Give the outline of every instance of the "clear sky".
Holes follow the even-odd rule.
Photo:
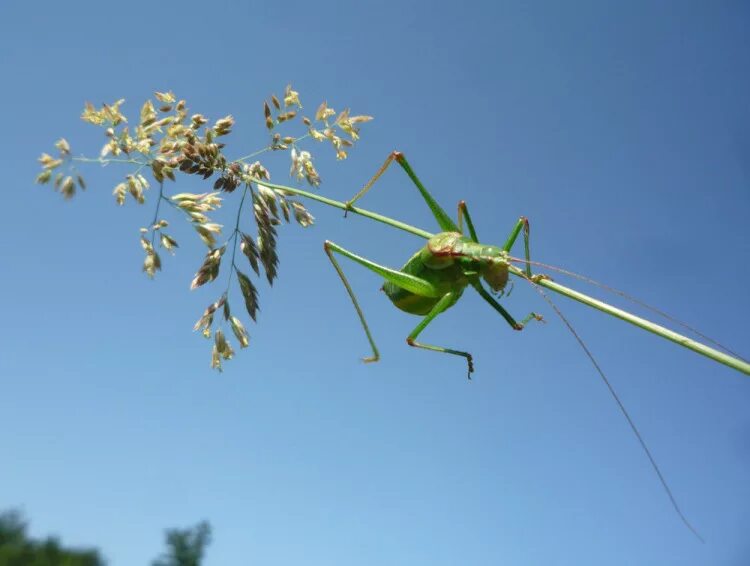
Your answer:
[[[422,243],[419,238],[312,204],[316,226],[280,230],[281,276],[272,289],[260,284],[260,324],[249,326],[252,344],[218,374],[209,369],[209,346],[190,329],[218,288],[187,289],[202,253],[182,219],[168,216],[183,247],[153,282],[142,275],[137,229],[151,219],[153,205],[114,207],[110,191],[127,169],[88,169],[89,190],[70,203],[33,182],[39,154],[65,135],[77,154],[98,152],[102,134],[78,120],[85,99],[98,104],[124,97],[132,114],[153,91],[171,89],[212,119],[231,113],[237,118],[230,155],[246,154],[265,145],[261,100],[292,82],[311,112],[321,100],[375,116],[348,161],[335,164],[327,147],[317,151],[323,194],[343,200],[354,194],[393,148],[403,150],[435,196],[452,212],[458,199],[467,199],[482,241],[501,245],[520,213],[532,220],[532,255],[623,289],[683,319],[748,356],[750,181],[750,11],[746,2],[458,2],[213,2],[3,3],[0,12],[3,204],[0,349],[0,508],[20,507],[30,516],[34,535],[57,533],[69,544],[98,546],[115,566],[143,565],[161,551],[162,529],[209,520],[216,531],[206,565],[403,566],[609,564],[741,565],[750,562],[750,381],[742,375],[565,299],[557,300],[619,391],[686,514],[708,542],[702,546],[680,522],[623,417],[573,338],[541,299],[520,283],[505,304],[515,315],[538,309],[549,321],[516,334],[472,292],[423,335],[431,342],[471,350],[478,370],[469,384],[462,360],[409,348],[403,341],[418,319],[390,307],[374,274],[345,263],[382,351],[380,364],[361,364],[368,347],[347,297],[321,248],[327,238],[384,264],[398,266]],[[361,205],[435,231],[430,214],[402,173],[393,170]],[[275,181],[288,182],[286,162],[268,159]],[[169,191],[202,190],[198,183],[183,181]]]

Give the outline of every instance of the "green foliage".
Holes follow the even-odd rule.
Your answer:
[[[211,527],[206,521],[202,521],[193,528],[168,530],[165,535],[167,550],[160,558],[152,562],[152,566],[201,566],[206,547],[211,543]]]
[[[51,537],[39,541],[30,539],[26,533],[27,525],[20,514],[14,511],[0,513],[0,566],[104,566],[104,561],[97,550],[85,550],[64,548],[58,539]]]

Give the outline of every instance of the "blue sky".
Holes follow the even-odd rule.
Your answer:
[[[145,3],[4,4],[0,10],[0,69],[6,80],[0,95],[3,111],[4,235],[0,241],[4,322],[0,328],[0,508],[22,507],[36,534],[59,533],[68,544],[99,546],[114,566],[144,564],[161,551],[162,529],[210,520],[216,533],[205,564],[321,565],[672,564],[745,564],[749,559],[750,383],[745,376],[561,298],[556,299],[616,387],[651,448],[685,513],[708,542],[701,546],[680,522],[622,416],[574,340],[541,299],[519,284],[505,306],[518,316],[539,309],[549,322],[515,334],[472,293],[427,329],[429,341],[472,351],[477,369],[473,383],[466,382],[462,360],[411,349],[403,341],[418,319],[390,307],[374,274],[346,264],[384,358],[367,367],[357,360],[368,348],[343,289],[321,250],[326,238],[384,264],[399,266],[422,242],[416,237],[311,204],[317,223],[313,228],[284,227],[280,237],[281,271],[273,290],[261,283],[259,325],[250,325],[251,345],[217,375],[208,368],[209,346],[190,329],[217,289],[187,290],[202,253],[180,218],[168,217],[183,247],[153,282],[142,276],[137,229],[151,219],[152,206],[115,208],[110,191],[127,169],[88,169],[89,190],[70,203],[34,183],[37,155],[65,135],[76,153],[97,153],[101,135],[77,118],[86,99],[98,104],[124,97],[132,114],[154,90],[172,90],[210,118],[234,114],[233,156],[264,147],[261,100],[292,82],[310,111],[321,101],[375,116],[348,161],[336,164],[323,148],[317,150],[323,194],[344,200],[356,192],[393,148],[404,151],[430,190],[452,212],[458,199],[467,199],[482,241],[501,244],[520,213],[532,220],[532,255],[623,289],[685,320],[748,356],[750,127],[750,11],[744,2],[533,2],[468,2],[449,8],[426,2],[184,3],[174,7]],[[361,205],[434,231],[430,214],[402,173],[393,170]],[[287,182],[287,161],[268,158],[275,181]],[[202,190],[192,179],[169,187],[173,192]]]

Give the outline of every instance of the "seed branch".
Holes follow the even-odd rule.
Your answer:
[[[272,183],[270,173],[260,162],[247,163],[251,159],[270,151],[288,151],[291,161],[290,176],[315,188],[322,182],[311,153],[297,145],[302,141],[331,143],[338,159],[344,159],[359,137],[360,124],[372,119],[365,115],[351,116],[348,109],[337,113],[324,102],[318,107],[313,119],[303,116],[299,94],[288,85],[282,98],[273,95],[263,106],[263,118],[270,140],[262,149],[234,160],[224,156],[224,139],[234,127],[234,118],[229,115],[212,122],[202,114],[189,114],[185,100],[178,100],[172,92],[155,92],[156,104],[149,100],[142,106],[138,124],[130,127],[120,108],[124,100],[98,108],[87,102],[81,117],[86,122],[103,128],[106,141],[98,157],[73,156],[69,142],[64,137],[55,142],[56,156],[44,152],[39,159],[42,169],[36,179],[38,183],[49,183],[65,198],[72,198],[78,189],[85,190],[87,185],[74,163],[125,164],[137,167],[113,191],[116,204],[125,205],[128,193],[139,204],[145,203],[150,183],[140,171],[149,172],[160,185],[152,223],[141,229],[140,241],[145,253],[143,270],[151,278],[161,269],[161,259],[156,249],[158,233],[158,245],[174,254],[178,245],[176,240],[163,230],[170,224],[160,216],[162,199],[187,218],[192,228],[209,249],[193,280],[191,289],[212,282],[218,277],[223,255],[232,240],[227,287],[222,296],[208,307],[195,327],[210,339],[214,314],[220,307],[242,348],[248,345],[248,335],[241,323],[231,312],[228,297],[235,274],[249,316],[255,320],[258,309],[257,291],[250,277],[243,273],[236,252],[237,244],[257,277],[262,267],[269,284],[277,277],[279,259],[276,248],[277,226],[293,219],[304,228],[315,220],[301,203],[288,197],[297,196],[373,220],[426,239],[434,234],[384,215],[353,206],[392,162],[399,162],[427,200],[443,232],[453,232],[459,229],[427,192],[402,155],[395,151],[363,190],[348,202],[337,201],[303,189]],[[750,364],[736,356],[722,352],[654,323],[545,278],[534,278],[534,283],[641,328],[750,376]],[[222,226],[209,217],[241,184],[243,188],[233,231],[222,244]],[[167,194],[164,181],[174,181],[177,174],[199,176],[206,180],[213,177],[213,191],[200,194],[187,193]],[[217,330],[214,337],[212,366],[220,370],[222,360],[230,359],[234,352],[223,333]],[[243,207],[250,192],[256,236],[241,226]],[[508,273],[527,279],[531,275],[510,264],[507,269],[497,273],[504,285]],[[523,228],[525,243],[528,247],[528,225],[525,220],[517,225],[506,245],[508,249]],[[294,136],[279,131],[301,120],[304,132]],[[463,215],[471,229],[471,221],[465,206],[459,212],[459,226]],[[504,309],[496,304],[495,308],[502,313]]]

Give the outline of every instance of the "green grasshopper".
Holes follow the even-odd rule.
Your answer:
[[[416,252],[399,271],[368,260],[330,241],[325,241],[324,249],[343,283],[356,311],[372,350],[372,355],[362,359],[367,363],[379,360],[379,353],[359,303],[334,253],[349,258],[381,276],[385,281],[382,289],[393,304],[402,311],[423,317],[406,339],[408,346],[464,357],[467,362],[469,379],[474,370],[472,354],[464,351],[418,342],[417,338],[436,317],[457,303],[468,286],[473,287],[486,302],[502,316],[512,329],[521,331],[530,320],[542,320],[542,316],[532,312],[518,322],[492,295],[483,285],[482,279],[496,295],[504,293],[511,271],[525,279],[539,291],[560,317],[582,347],[618,405],[645,453],[680,519],[703,543],[702,538],[682,512],[661,471],[636,426],[613,387],[588,349],[569,322],[539,288],[539,284],[549,280],[547,275],[532,274],[529,241],[529,222],[524,216],[519,219],[502,247],[480,243],[465,202],[461,200],[458,205],[458,224],[454,222],[423,185],[402,153],[394,151],[363,189],[340,207],[347,211],[364,212],[353,207],[354,203],[366,194],[394,161],[402,167],[422,195],[442,231],[428,237],[426,245]],[[525,260],[518,260],[509,254],[522,231],[523,235]],[[526,270],[521,271],[511,265],[511,261],[523,261]]]
[[[457,303],[467,286],[472,286],[505,320],[515,330],[522,330],[530,320],[542,320],[541,316],[532,312],[519,322],[483,287],[482,279],[496,295],[503,293],[509,279],[510,251],[523,230],[526,265],[526,278],[531,282],[540,281],[545,275],[532,275],[530,268],[529,235],[529,222],[524,216],[518,220],[503,247],[480,244],[465,202],[461,201],[458,206],[458,225],[454,222],[421,183],[402,153],[394,151],[361,191],[345,204],[348,211],[368,191],[394,161],[401,165],[420,192],[442,230],[428,239],[427,244],[415,253],[399,271],[373,262],[353,253],[330,241],[324,242],[324,249],[342,281],[351,299],[372,349],[372,355],[364,358],[364,362],[376,362],[380,356],[362,310],[352,289],[333,253],[338,253],[359,263],[384,278],[385,283],[382,289],[394,305],[402,311],[424,317],[405,340],[410,346],[464,357],[467,361],[469,379],[474,370],[472,355],[468,352],[417,342],[417,337],[438,316]],[[468,236],[463,233],[464,221],[468,230]]]

